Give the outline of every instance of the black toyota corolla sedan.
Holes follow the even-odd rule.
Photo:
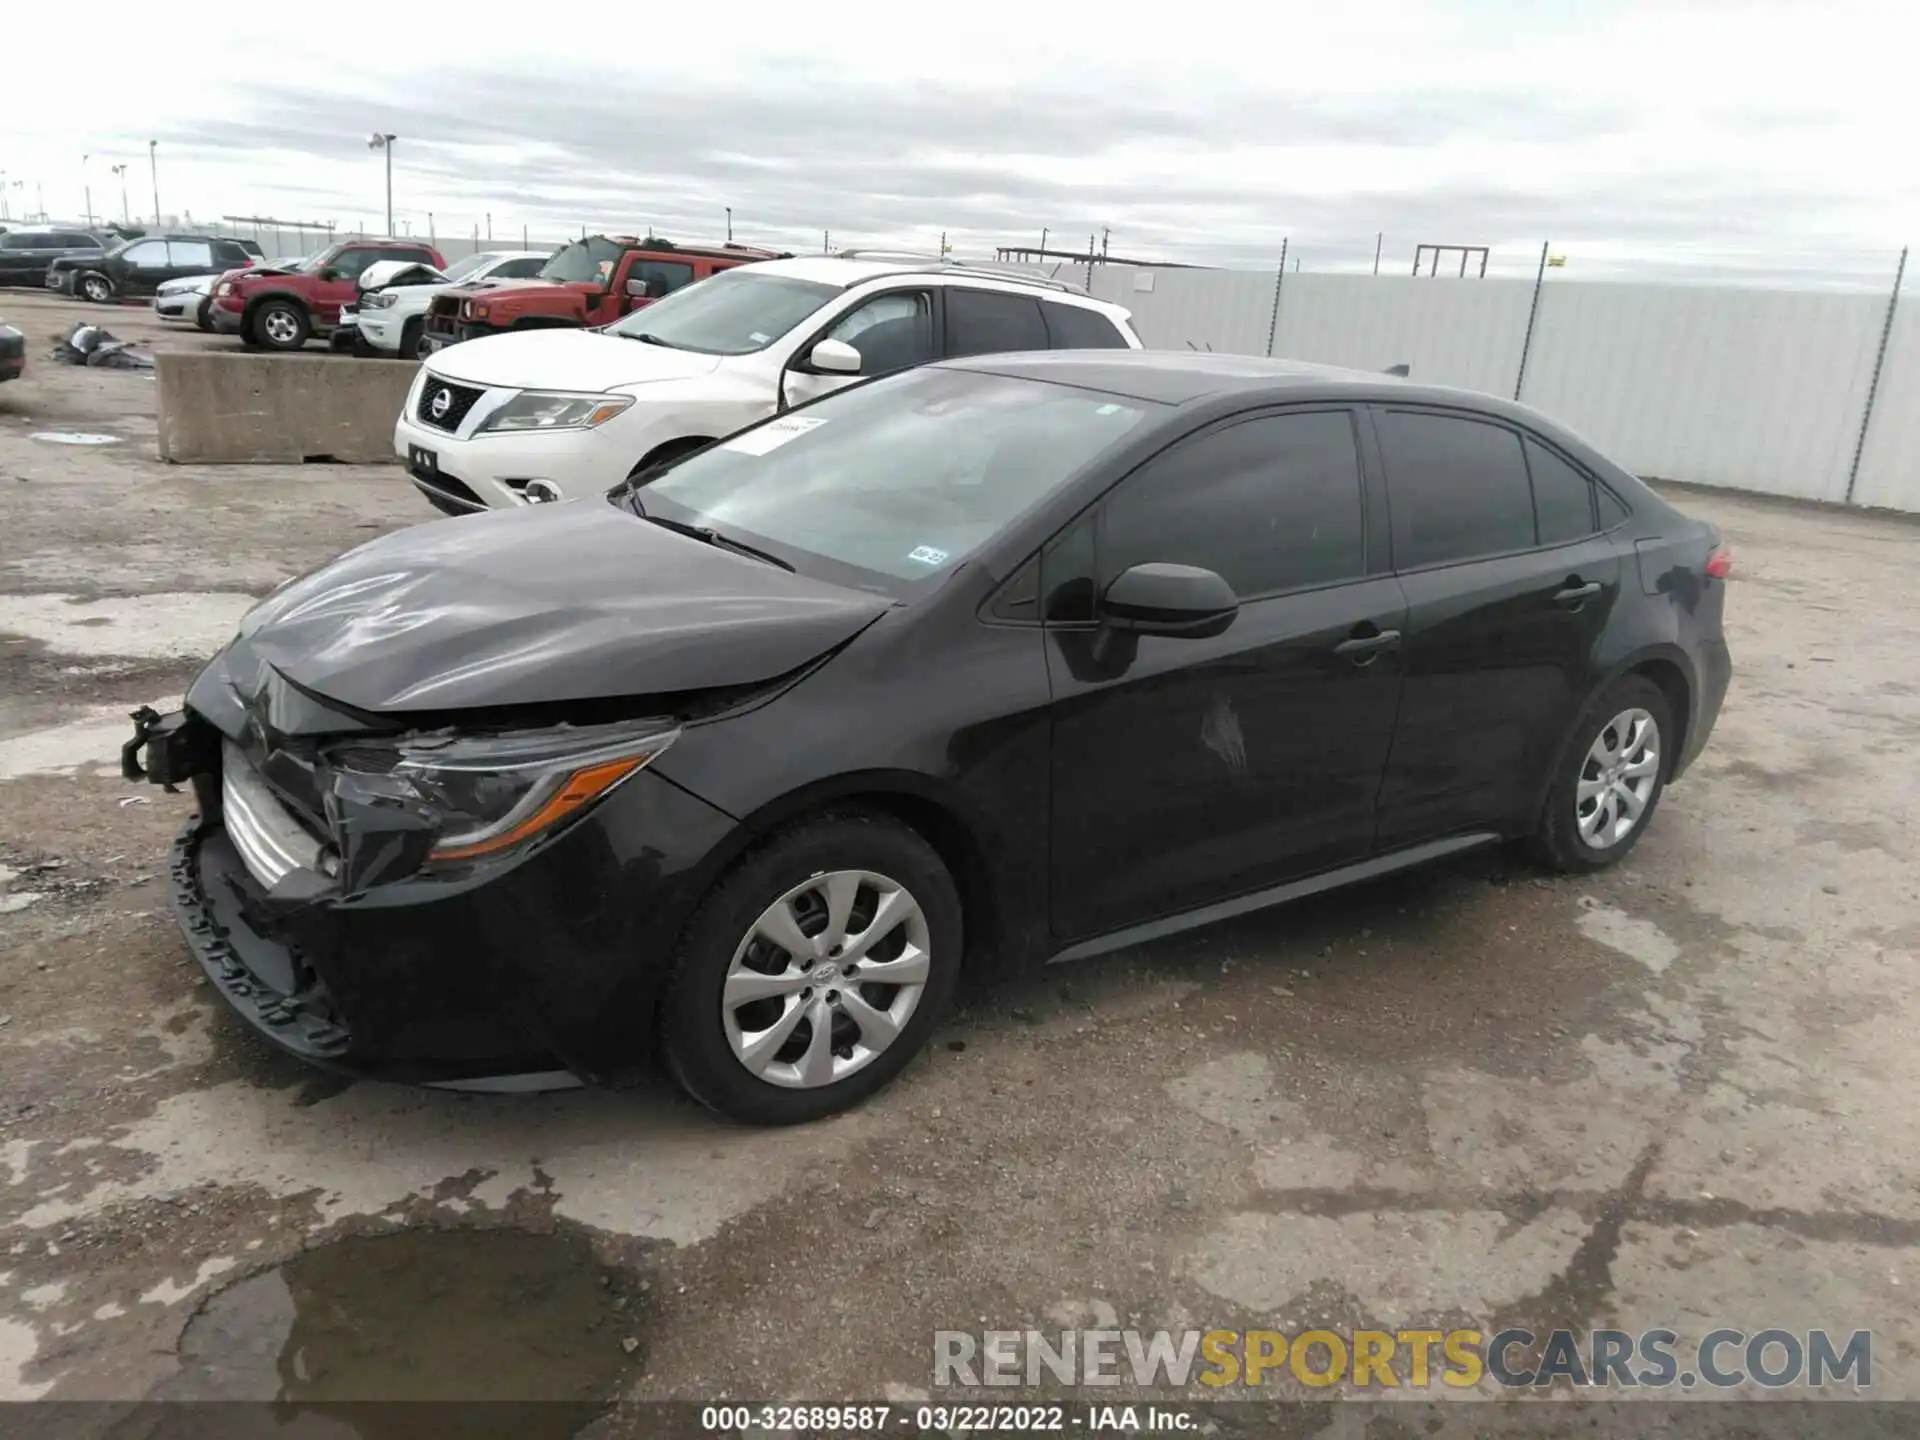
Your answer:
[[[368,543],[265,599],[170,716],[141,713],[128,773],[193,784],[202,810],[174,849],[173,898],[192,951],[234,1008],[289,1051],[358,1072],[470,1085],[551,1072],[611,1081],[658,1060],[700,1102],[750,1122],[802,1122],[860,1101],[907,1065],[959,984],[991,969],[1094,954],[1502,839],[1524,839],[1553,867],[1593,871],[1625,856],[1711,731],[1730,675],[1721,614],[1731,555],[1719,536],[1529,409],[1391,378],[1212,354],[1065,353],[956,360],[857,386],[760,424],[598,499],[434,522]]]

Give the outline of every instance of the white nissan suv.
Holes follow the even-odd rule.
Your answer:
[[[395,426],[394,447],[418,488],[442,511],[453,514],[600,494],[636,472],[848,383],[944,357],[1044,349],[1142,348],[1127,311],[1057,281],[926,258],[846,252],[839,256],[777,260],[731,267],[596,329],[537,329],[470,340],[438,351],[421,367]]]

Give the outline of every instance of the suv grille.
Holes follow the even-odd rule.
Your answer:
[[[483,390],[430,376],[422,388],[416,408],[417,418],[424,424],[450,432],[455,431],[483,394]]]

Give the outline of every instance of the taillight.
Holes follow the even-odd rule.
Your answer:
[[[1723,543],[1716,546],[1709,555],[1704,566],[1704,573],[1711,578],[1724,580],[1729,577],[1733,562],[1733,552],[1730,545]]]

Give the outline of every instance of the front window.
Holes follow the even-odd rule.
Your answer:
[[[603,237],[591,238],[570,243],[554,254],[543,267],[540,278],[563,283],[586,283],[606,286],[624,251],[624,246]]]
[[[841,291],[836,286],[779,275],[754,272],[751,266],[726,270],[667,296],[607,327],[607,333],[704,354],[737,355],[761,351],[813,314]]]
[[[855,387],[739,434],[674,466],[634,493],[645,515],[705,528],[775,553],[805,572],[891,594],[906,594],[952,571],[961,561],[1139,424],[1158,404],[1043,382],[929,367]]]

